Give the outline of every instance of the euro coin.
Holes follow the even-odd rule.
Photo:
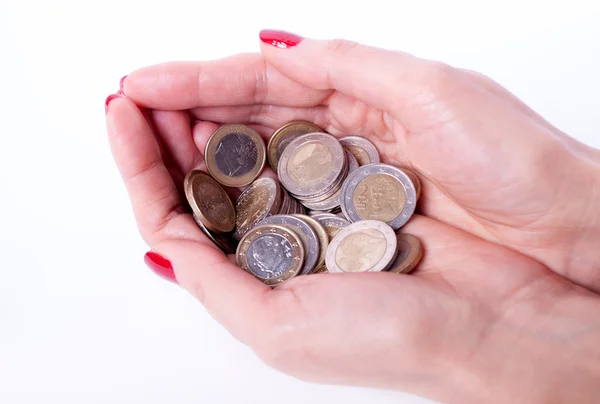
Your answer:
[[[194,214],[203,224],[208,230],[217,233],[226,233],[232,231],[235,226],[235,210],[232,202],[225,190],[211,176],[204,172],[199,170],[193,170],[184,178],[184,189],[187,200]]]
[[[248,185],[259,176],[265,164],[266,158],[266,149],[263,141],[258,132],[248,126],[237,124],[230,124],[222,126],[214,132],[207,143],[205,150],[206,167],[211,176],[222,185],[233,187],[240,187]]]
[[[268,159],[270,166],[277,173],[279,159],[281,155],[290,142],[301,135],[309,133],[321,132],[321,129],[317,126],[309,122],[301,121],[293,121],[287,123],[275,131],[269,140],[267,147]]]
[[[238,266],[250,273],[267,285],[272,286],[280,285],[290,280],[300,273],[304,263],[304,250],[302,242],[297,234],[287,227],[275,225],[262,225],[254,228],[244,235],[238,246],[236,254],[236,261]]]
[[[345,216],[354,223],[363,220],[377,220],[387,223],[395,230],[406,224],[413,214],[416,206],[416,191],[412,182],[405,172],[398,168],[380,163],[374,163],[360,167],[349,175],[342,188],[342,200],[341,207]]]
[[[395,232],[390,226],[380,221],[372,220],[364,220],[350,225],[341,230],[330,243],[326,256],[326,264],[329,272],[336,273],[379,272],[387,268],[396,254],[397,241]]]

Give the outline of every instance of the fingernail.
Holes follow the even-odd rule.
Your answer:
[[[152,251],[148,251],[144,257],[144,261],[150,269],[163,278],[168,280],[174,283],[178,283],[175,276],[172,265],[169,260],[157,253]]]
[[[106,111],[107,113],[109,104],[113,99],[122,97],[122,95],[118,94],[111,94],[106,98],[105,105],[105,113]]]
[[[119,92],[118,90],[117,94],[122,95],[124,95],[124,82],[127,77],[127,75],[126,75],[122,77],[119,84]]]
[[[278,48],[290,48],[295,46],[299,44],[303,39],[302,37],[295,34],[283,31],[275,30],[262,30],[259,34],[261,41],[267,44],[269,44]]]

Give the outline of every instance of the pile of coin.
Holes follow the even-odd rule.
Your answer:
[[[211,136],[204,151],[208,174],[197,169],[189,173],[184,182],[185,193],[197,223],[208,237],[226,253],[236,253],[237,264],[268,285],[277,286],[297,276],[325,272],[381,272],[408,273],[416,267],[423,254],[422,243],[414,236],[398,231],[413,215],[422,188],[417,175],[411,170],[381,163],[377,148],[363,137],[351,136],[337,139],[309,122],[293,121],[276,130],[266,147],[259,133],[244,125],[223,125]],[[222,185],[228,187],[245,187],[234,205]],[[261,176],[266,159],[277,176],[266,172]]]

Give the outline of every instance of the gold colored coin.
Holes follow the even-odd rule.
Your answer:
[[[397,217],[402,213],[406,203],[406,193],[401,183],[389,175],[383,174],[371,174],[362,179],[357,186],[352,196],[354,205],[356,211],[363,219],[376,220],[388,222]]]
[[[249,186],[244,191],[239,197],[235,204],[236,218],[236,222],[233,237],[237,240],[241,239],[248,231],[269,215],[276,214],[282,201],[282,193],[280,185],[273,179],[268,177],[264,177],[256,180]]]
[[[300,214],[292,214],[292,215],[304,221],[311,226],[311,227],[315,232],[319,241],[319,257],[313,273],[317,272],[324,264],[326,255],[327,248],[329,243],[329,238],[327,233],[325,229],[318,221],[311,217],[306,215]]]
[[[398,255],[395,261],[387,271],[394,273],[409,273],[414,270],[421,260],[423,255],[423,248],[419,239],[415,236],[403,233],[397,233],[397,241]]]
[[[404,172],[405,172],[412,182],[415,187],[417,201],[420,197],[421,193],[421,182],[419,178],[416,173],[412,170],[408,168],[399,168]]]
[[[292,140],[301,135],[309,133],[322,132],[322,130],[317,126],[309,122],[301,121],[293,121],[287,123],[275,131],[269,141],[267,147],[269,164],[274,171],[277,172],[279,160],[283,151]]]
[[[264,167],[266,160],[266,150],[264,142],[258,133],[248,126],[236,124],[230,124],[222,126],[215,131],[207,143],[205,150],[206,168],[214,179],[223,185],[233,187],[241,187],[249,184],[258,177]]]
[[[225,190],[208,174],[199,170],[193,170],[184,178],[184,191],[189,204],[198,220],[209,230],[216,233],[226,233],[232,231],[235,226],[236,215],[234,207],[232,202]]]

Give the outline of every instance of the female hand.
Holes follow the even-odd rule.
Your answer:
[[[557,131],[495,83],[481,76],[403,54],[369,48],[343,41],[324,42],[307,40],[283,50],[264,43],[261,55],[242,55],[209,63],[174,63],[141,69],[126,77],[123,97],[111,101],[107,120],[113,151],[132,200],[141,233],[152,249],[169,258],[179,283],[198,297],[212,314],[239,339],[253,347],[266,362],[290,374],[308,380],[401,389],[450,402],[522,400],[528,402],[581,398],[578,394],[591,394],[600,371],[592,359],[599,354],[598,296],[572,282],[600,291],[599,263],[591,242],[600,233],[598,214],[592,207],[598,203],[598,153]],[[220,122],[252,123],[264,136],[291,119],[311,120],[333,135],[358,134],[369,138],[379,149],[386,163],[412,166],[425,178],[421,206],[426,217],[415,217],[405,228],[422,239],[427,253],[418,271],[409,277],[386,273],[302,276],[273,291],[230,263],[202,234],[184,208],[179,187],[186,172],[201,164],[203,145]],[[134,103],[153,110],[147,121]],[[267,42],[276,43],[278,34],[263,33]],[[544,360],[544,368],[533,371],[532,364]],[[190,131],[189,114],[199,121]],[[283,42],[298,42],[297,38],[286,36]]]

